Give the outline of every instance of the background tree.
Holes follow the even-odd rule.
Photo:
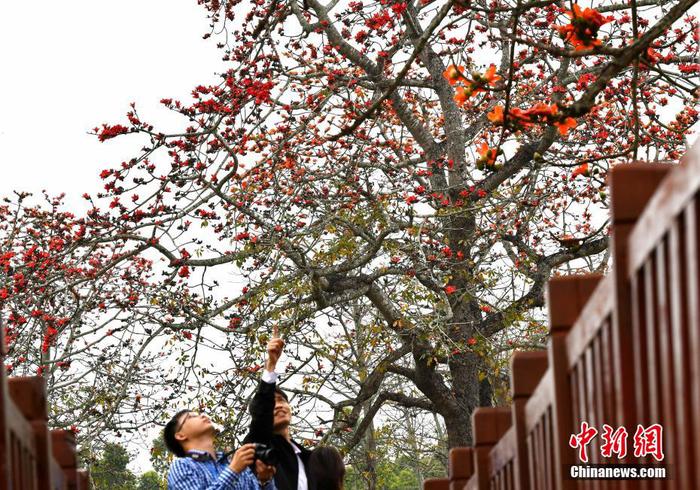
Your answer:
[[[148,471],[144,473],[139,477],[138,490],[159,490],[166,487],[164,483],[155,471]]]
[[[188,120],[181,133],[164,135],[132,109],[128,124],[104,125],[94,131],[102,141],[131,132],[143,136],[144,152],[103,174],[113,228],[103,236],[123,247],[144,247],[161,257],[163,295],[185,298],[171,308],[173,330],[187,334],[187,352],[203,352],[204,345],[232,352],[242,368],[216,374],[216,399],[241,401],[241,375],[260,369],[261,348],[271,323],[279,324],[290,346],[289,379],[300,381],[312,409],[333,412],[329,434],[345,434],[348,449],[358,442],[386,403],[433,412],[443,417],[449,447],[471,442],[470,416],[476,405],[493,402],[493,384],[510,347],[543,345],[547,333],[541,312],[544,287],[552,273],[588,271],[604,267],[607,238],[605,178],[611,165],[641,157],[653,160],[678,158],[685,148],[685,138],[696,120],[695,18],[685,15],[694,0],[622,3],[598,2],[595,9],[553,2],[357,2],[279,1],[247,3],[205,0],[214,27],[232,28],[225,49],[228,66],[219,83],[196,87],[192,102],[164,98],[162,102]],[[375,329],[376,351],[355,391],[337,390],[331,384],[355,345],[343,338],[338,322],[350,302],[362,302]],[[216,289],[225,273],[238,273],[240,288]],[[334,340],[319,345],[314,335]]]
[[[94,453],[112,434],[124,435],[143,426],[160,414],[164,403],[163,390],[167,373],[157,369],[157,361],[165,358],[164,352],[149,349],[150,345],[162,332],[158,317],[148,318],[153,313],[136,308],[140,301],[153,302],[156,289],[151,284],[152,274],[150,262],[130,250],[128,254],[116,244],[95,242],[93,236],[103,222],[96,207],[90,204],[86,215],[79,217],[65,209],[62,196],[57,197],[17,194],[12,198],[5,198],[0,206],[0,319],[8,352],[6,370],[13,375],[42,375],[47,381],[50,423],[53,427],[70,428],[76,431],[81,445],[87,442]],[[150,396],[155,392],[159,394],[157,400]]]
[[[364,441],[357,445],[348,455],[346,459],[348,466],[345,489],[391,489],[400,490],[420,487],[423,479],[444,475],[447,468],[445,458],[445,439],[435,436],[440,432],[429,419],[432,415],[422,414],[415,410],[398,408],[393,410],[395,417],[388,416],[390,420],[374,429],[367,431],[366,438],[372,440],[371,446]],[[366,464],[369,459],[372,464]]]
[[[151,465],[161,481],[165,481],[169,467],[174,457],[166,448],[161,434],[152,441],[150,451],[150,458],[149,458]]]
[[[106,443],[99,459],[90,469],[92,479],[95,489],[114,490],[135,490],[137,481],[135,475],[127,468],[130,458],[126,448],[119,444],[111,443]]]

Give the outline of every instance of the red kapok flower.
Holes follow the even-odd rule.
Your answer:
[[[496,75],[496,66],[493,64],[491,64],[485,73],[482,78],[490,85],[493,86],[495,85],[497,81],[501,80],[501,77],[498,75]]]
[[[569,130],[576,127],[577,123],[575,119],[560,113],[556,104],[549,105],[542,103],[538,103],[526,111],[527,116],[532,118],[539,119],[548,124],[553,125],[557,128],[562,136],[566,136]]]
[[[129,132],[129,130],[127,127],[120,125],[109,126],[103,123],[103,128],[98,134],[98,140],[103,143],[105,140],[110,139],[122,134]],[[97,133],[97,127],[96,130]]]
[[[574,118],[570,117],[566,117],[554,122],[554,126],[556,126],[559,132],[562,136],[566,136],[569,130],[575,128],[578,124]]]
[[[558,108],[556,104],[548,105],[540,102],[536,104],[525,112],[529,115],[527,116],[542,117],[552,117],[556,116],[558,112]]]
[[[507,119],[507,125],[512,127],[517,130],[530,128],[533,124],[533,121],[529,112],[518,108],[513,108],[508,111]],[[488,119],[496,125],[502,125],[504,122],[504,109],[499,105],[494,108],[493,111],[487,114]]]
[[[443,75],[451,85],[455,85],[459,80],[464,79],[463,71],[464,73],[464,67],[459,67],[455,65],[450,65],[443,73]]]
[[[591,8],[587,8],[582,11],[578,4],[574,4],[572,11],[565,12],[571,19],[571,23],[564,26],[555,26],[561,37],[572,44],[576,50],[580,50],[589,49],[601,45],[601,41],[597,39],[597,34],[600,27],[606,23],[610,22],[613,18],[606,18],[599,12]]]
[[[468,94],[469,96],[474,95],[480,92],[486,92],[486,86],[495,86],[497,81],[502,80],[500,76],[496,75],[496,67],[492,64],[484,74],[476,72],[472,72],[473,79],[469,81]]]
[[[588,174],[588,163],[585,163],[575,168],[571,175],[571,178],[574,178],[580,175],[584,175],[584,176]]]
[[[522,127],[522,128],[526,129],[532,126],[533,122],[530,116],[527,112],[522,110],[518,108],[514,108],[508,112],[508,117],[511,122]]]
[[[502,78],[496,74],[496,66],[492,64],[484,74],[475,71],[471,73],[472,78],[468,79],[460,72],[450,72],[450,68],[454,68],[454,64],[443,73],[452,86],[459,81],[464,81],[465,87],[458,87],[454,98],[458,105],[462,105],[470,97],[480,92],[486,92],[486,86],[493,86]],[[456,77],[454,80],[450,77]]]
[[[503,123],[504,119],[504,114],[502,106],[498,105],[498,106],[494,107],[493,111],[487,114],[487,118],[493,123],[498,125]]]
[[[456,88],[455,92],[454,101],[460,106],[462,106],[467,100],[471,94],[472,93],[468,93],[467,89],[465,89],[465,87],[460,86]]]
[[[454,293],[457,289],[454,285],[446,285],[444,288],[445,293],[449,295]]]
[[[663,58],[662,55],[655,50],[651,47],[648,47],[646,51],[640,58],[639,67],[642,69],[647,69],[651,66],[656,64]]]
[[[497,148],[490,148],[486,142],[484,142],[479,146],[478,150],[480,157],[480,162],[484,163],[485,165],[490,166],[494,165],[497,157]]]

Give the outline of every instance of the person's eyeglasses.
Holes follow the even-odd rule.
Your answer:
[[[183,427],[186,421],[191,418],[198,416],[198,414],[193,412],[188,412],[179,425],[176,429],[176,433],[180,431]]]

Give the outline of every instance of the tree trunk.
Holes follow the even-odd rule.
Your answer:
[[[479,406],[480,396],[479,368],[481,363],[477,354],[470,352],[466,352],[452,357],[449,363],[452,378],[452,390],[454,394],[455,403],[449,413],[443,415],[448,436],[448,448],[472,445],[472,431],[471,416],[475,408]]]
[[[424,478],[423,473],[421,470],[421,463],[420,458],[421,452],[419,447],[418,447],[414,424],[414,421],[409,409],[404,409],[404,415],[407,425],[407,431],[408,445],[411,450],[411,453],[416,459],[414,466],[414,472],[418,481],[422,482]]]
[[[371,422],[366,433],[365,442],[365,449],[364,453],[365,457],[365,465],[364,472],[366,476],[367,490],[377,490],[377,479],[376,462],[377,464],[376,453],[377,449],[374,434],[374,427],[373,422]]]

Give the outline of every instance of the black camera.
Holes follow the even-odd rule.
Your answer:
[[[255,443],[255,460],[259,460],[268,465],[276,465],[278,461],[276,450],[272,447],[265,444],[259,443]]]

